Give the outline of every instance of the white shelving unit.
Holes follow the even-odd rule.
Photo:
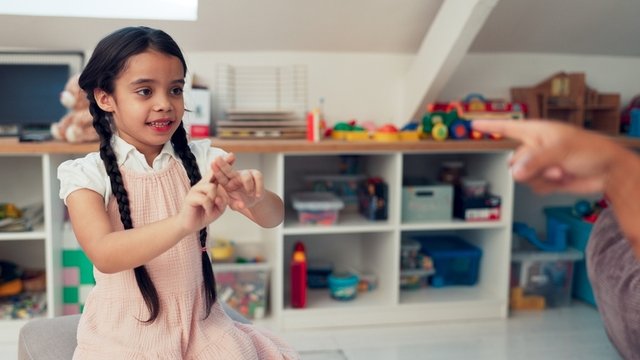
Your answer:
[[[64,158],[57,155],[41,154],[28,155],[17,154],[0,156],[0,166],[3,174],[0,178],[0,201],[4,202],[13,203],[20,207],[36,203],[42,203],[44,207],[44,222],[36,225],[33,231],[19,232],[0,232],[0,259],[14,262],[23,267],[37,269],[45,269],[47,286],[46,295],[47,311],[42,316],[50,317],[60,314],[62,301],[61,289],[62,277],[61,250],[59,244],[62,227],[62,204],[58,199],[58,185],[55,172],[59,163]],[[0,319],[0,347],[15,347],[19,330],[27,320]]]
[[[380,324],[483,318],[505,318],[508,310],[508,286],[513,193],[513,184],[506,165],[509,147],[488,151],[475,149],[459,150],[381,150],[348,152],[358,157],[363,175],[382,177],[389,185],[388,220],[370,221],[356,214],[340,214],[336,226],[306,226],[298,223],[296,212],[291,209],[290,194],[302,189],[304,176],[312,174],[336,174],[341,154],[336,150],[321,152],[238,152],[238,166],[257,167],[263,171],[266,186],[282,196],[288,209],[284,224],[274,229],[255,230],[255,234],[263,243],[266,257],[271,267],[268,321],[283,329]],[[0,233],[0,258],[11,260],[24,266],[45,268],[47,272],[47,317],[57,316],[62,313],[62,255],[63,203],[58,198],[59,185],[56,176],[57,167],[64,160],[80,156],[59,151],[55,153],[0,154],[0,168],[4,169],[0,182],[0,199],[23,206],[36,201],[44,201],[45,221],[32,232],[18,233]],[[490,181],[492,191],[502,197],[502,220],[494,222],[467,222],[456,220],[427,223],[402,223],[401,218],[401,191],[403,176],[436,176],[440,163],[449,160],[463,160],[470,175]],[[400,246],[402,237],[415,233],[444,233],[461,235],[482,249],[480,278],[477,286],[463,287],[428,288],[414,291],[400,291]],[[373,272],[378,276],[378,287],[373,292],[359,294],[353,301],[338,301],[331,299],[327,290],[309,290],[307,308],[293,309],[289,302],[289,262],[294,241],[304,241],[309,256],[329,259],[338,267]],[[0,347],[15,346],[19,330],[25,321],[0,320]]]
[[[383,221],[370,221],[357,214],[339,213],[338,223],[332,226],[300,225],[296,212],[292,211],[289,199],[291,194],[304,188],[303,181],[305,175],[336,174],[341,154],[329,153],[280,154],[284,182],[280,189],[289,210],[281,232],[282,241],[277,242],[275,263],[280,262],[281,275],[277,275],[272,283],[272,313],[276,322],[285,329],[334,326],[353,326],[386,323],[398,323],[480,318],[502,318],[507,316],[508,304],[508,286],[513,194],[513,184],[506,165],[509,150],[477,151],[415,152],[388,151],[349,153],[358,156],[362,174],[381,177],[389,184],[388,219]],[[460,220],[414,223],[403,223],[401,219],[402,180],[404,176],[435,178],[442,162],[452,160],[464,161],[469,176],[490,180],[492,192],[500,196],[502,200],[501,220],[488,222],[467,222]],[[481,248],[483,253],[480,268],[480,279],[477,285],[413,290],[400,290],[400,244],[403,236],[434,233],[459,235]],[[307,257],[331,261],[336,268],[373,272],[378,276],[378,289],[368,293],[359,293],[356,299],[344,302],[331,299],[328,290],[308,290],[308,305],[303,309],[293,309],[289,303],[289,261],[294,242],[302,240],[307,250]]]

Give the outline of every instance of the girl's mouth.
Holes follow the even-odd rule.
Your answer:
[[[171,129],[171,125],[174,121],[166,120],[159,120],[155,121],[147,122],[147,125],[153,128],[154,130],[162,132]]]

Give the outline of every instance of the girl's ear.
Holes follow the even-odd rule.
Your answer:
[[[94,89],[94,97],[96,100],[97,105],[104,111],[107,112],[113,112],[113,99],[110,94],[101,89]]]

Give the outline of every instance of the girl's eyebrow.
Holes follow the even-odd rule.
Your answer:
[[[156,82],[156,81],[152,79],[140,78],[142,79],[138,79],[131,82],[130,85],[138,85],[146,83],[152,83]],[[183,79],[176,79],[171,82],[171,84],[185,84],[185,80]]]

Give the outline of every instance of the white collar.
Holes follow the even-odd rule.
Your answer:
[[[144,155],[133,146],[117,135],[115,133],[112,138],[112,147],[116,155],[119,167],[126,163],[133,161],[139,166],[147,170],[159,170],[163,168],[164,164],[172,157],[178,159],[170,141],[165,143],[158,156],[153,160],[153,168],[148,165]]]

